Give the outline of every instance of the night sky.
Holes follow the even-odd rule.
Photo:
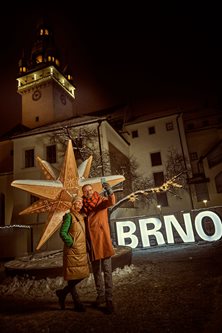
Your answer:
[[[157,104],[164,108],[179,106],[181,100],[189,100],[213,95],[213,100],[221,100],[222,55],[221,20],[217,14],[217,8],[192,10],[186,10],[182,8],[173,11],[169,8],[158,8],[154,9],[127,4],[124,8],[119,8],[115,2],[104,3],[104,7],[95,6],[90,8],[85,2],[85,8],[50,7],[47,0],[43,8],[32,5],[32,9],[23,5],[17,9],[2,11],[1,30],[1,54],[0,58],[1,74],[1,110],[0,135],[20,122],[21,106],[21,98],[17,92],[18,63],[24,48],[26,51],[33,45],[35,28],[38,21],[43,15],[47,17],[54,32],[55,42],[61,53],[62,63],[67,64],[72,68],[76,90],[76,112],[86,113],[124,104],[132,104],[145,99],[150,105]],[[76,4],[68,1],[64,3]]]

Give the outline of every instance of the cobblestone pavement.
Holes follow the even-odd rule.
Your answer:
[[[71,300],[65,311],[59,309],[56,297],[49,297],[38,299],[28,298],[21,295],[0,296],[0,330],[5,333],[18,332],[30,333],[90,332],[139,333],[143,332],[168,333],[222,333],[222,246],[221,242],[216,244],[188,246],[177,250],[170,248],[159,250],[137,250],[133,251],[132,263],[137,269],[137,275],[136,280],[130,276],[114,286],[115,313],[108,315],[101,310],[95,309],[92,305],[95,295],[94,291],[83,297],[87,309],[85,313],[78,313],[73,311]]]

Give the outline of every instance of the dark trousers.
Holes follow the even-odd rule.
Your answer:
[[[105,296],[106,301],[112,301],[113,292],[112,273],[112,268],[111,257],[107,258],[101,259],[100,260],[96,260],[91,262],[92,266],[92,272],[93,270],[94,279],[98,298],[99,297],[103,297]]]

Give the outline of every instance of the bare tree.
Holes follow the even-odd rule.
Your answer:
[[[141,175],[138,172],[138,163],[134,157],[130,156],[129,163],[125,161],[114,171],[118,174],[123,174],[126,180],[124,181],[123,190],[124,197],[120,199],[112,209],[112,211],[124,203],[127,208],[127,201],[130,206],[138,199],[139,195],[141,203],[150,204],[154,201],[156,201],[156,194],[167,191],[176,197],[181,198],[177,192],[178,188],[182,188],[186,189],[187,183],[187,171],[185,167],[186,163],[183,155],[174,148],[170,147],[166,158],[165,167],[166,173],[164,182],[161,186],[155,187],[153,178]],[[79,164],[85,160],[90,156],[93,156],[93,160],[90,172],[91,177],[102,176],[102,168],[106,175],[111,174],[110,161],[111,156],[108,151],[100,152],[98,144],[98,134],[96,128],[70,128],[64,127],[62,133],[55,133],[50,138],[51,143],[59,143],[62,147],[61,149],[64,153],[68,138],[72,140],[74,152],[76,159]],[[119,189],[114,189],[114,191],[119,191]]]

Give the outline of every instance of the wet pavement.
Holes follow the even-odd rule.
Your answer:
[[[0,330],[5,333],[10,332],[54,333],[67,332],[98,332],[137,333],[141,332],[170,333],[222,333],[222,241],[214,243],[173,247],[168,246],[161,249],[133,250],[132,265],[138,269],[136,278],[130,275],[114,286],[114,292],[115,312],[110,315],[105,314],[103,309],[99,310],[92,307],[95,296],[94,292],[84,296],[83,300],[87,308],[85,313],[78,313],[73,310],[71,300],[65,311],[59,309],[56,297],[47,297],[39,299],[35,299],[21,295],[0,296]]]

